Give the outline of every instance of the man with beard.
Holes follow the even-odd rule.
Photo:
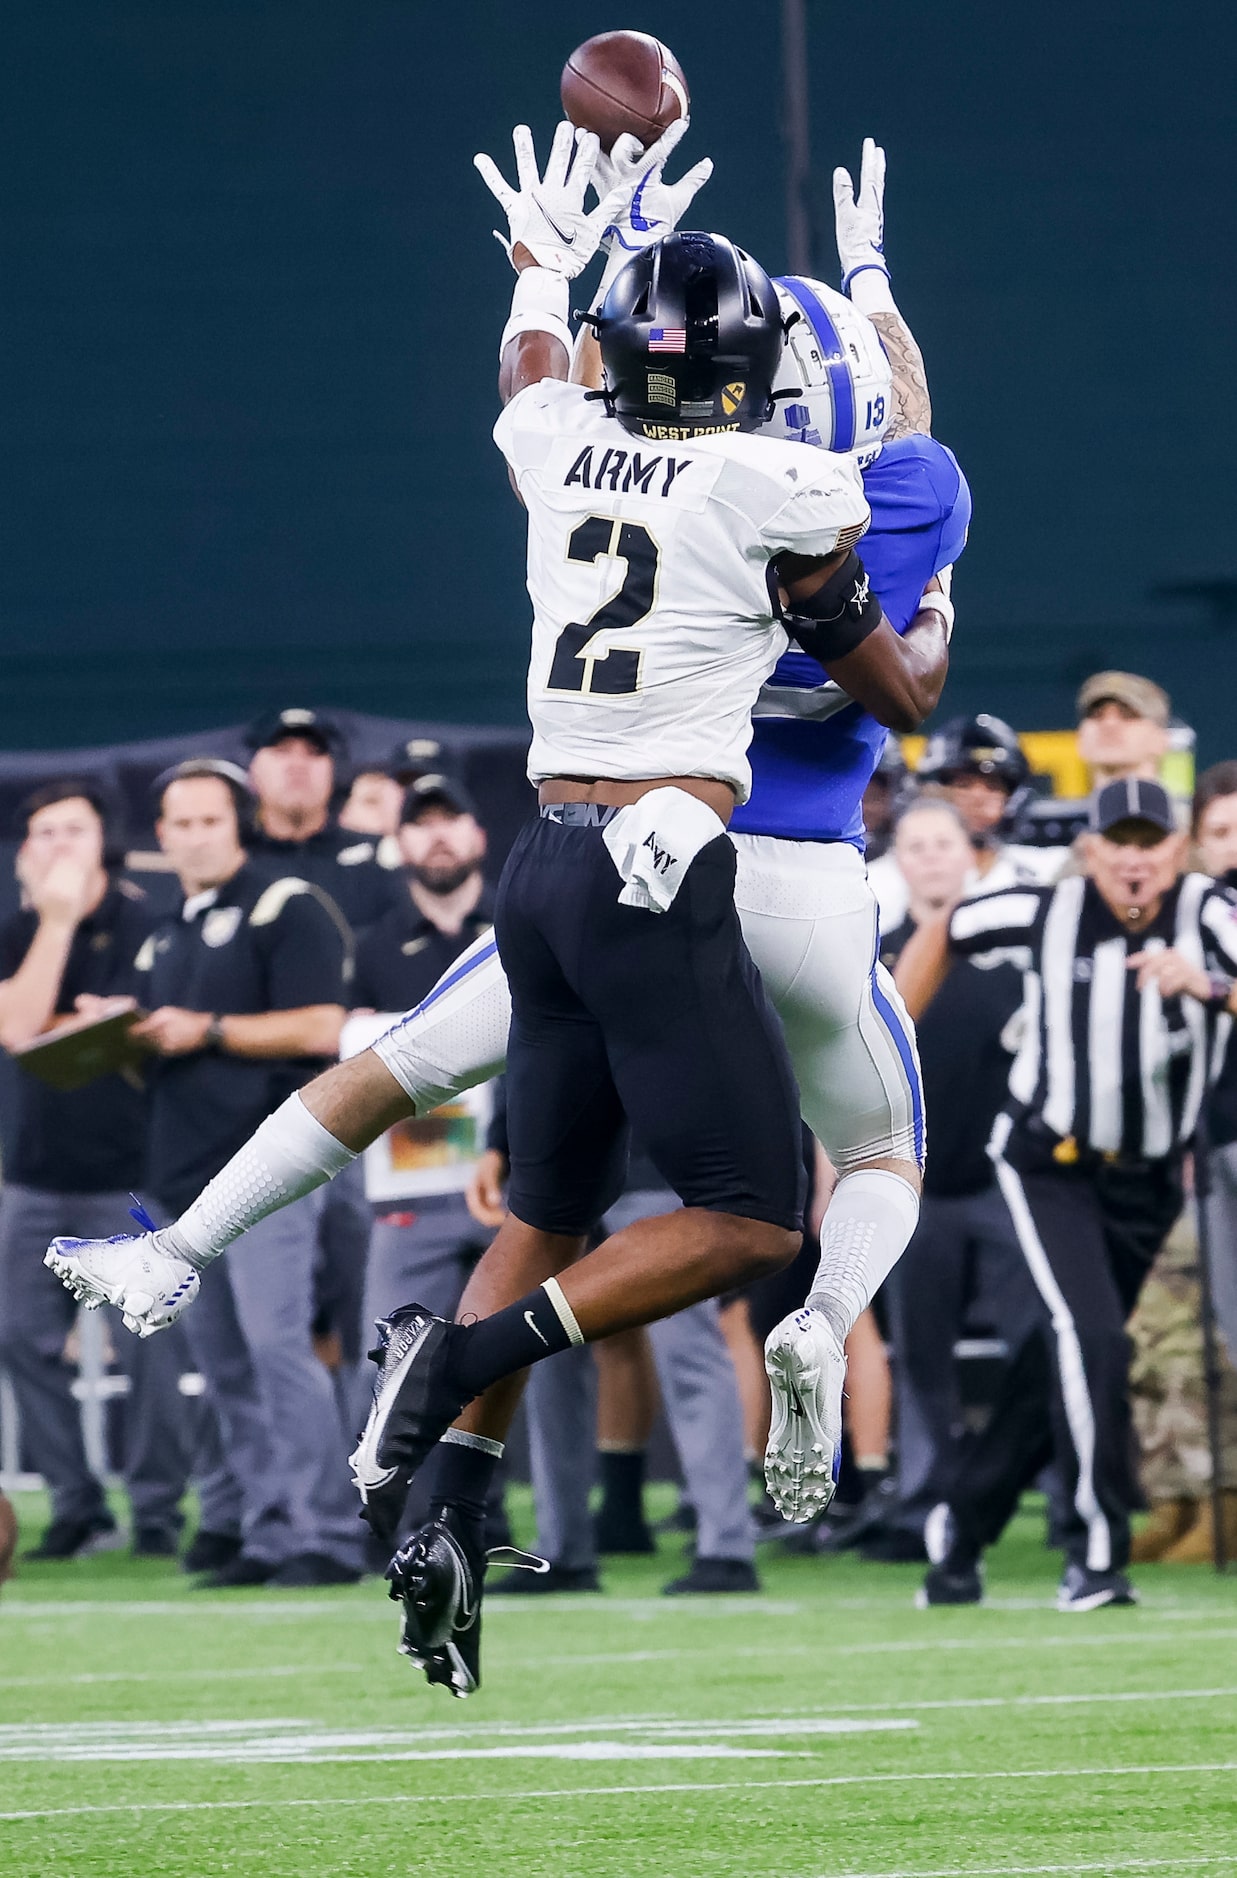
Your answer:
[[[358,946],[355,994],[357,1007],[397,1015],[419,1004],[464,950],[491,928],[491,899],[481,871],[488,842],[467,794],[453,778],[431,773],[413,782],[404,796],[397,838],[407,889],[396,906],[364,935]],[[474,1223],[463,1198],[474,1163],[455,1143],[456,1164],[434,1169],[448,1190],[419,1194],[409,1211],[407,1202],[391,1203],[377,1214],[371,1245],[363,1322],[385,1317],[410,1296],[429,1297],[433,1311],[451,1315],[473,1264],[492,1236]],[[450,1124],[455,1135],[475,1125],[464,1112]],[[431,1117],[407,1125],[412,1129],[438,1126]]]

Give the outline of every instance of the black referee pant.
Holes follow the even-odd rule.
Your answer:
[[[1042,1335],[1026,1340],[1005,1372],[988,1426],[959,1447],[949,1501],[958,1545],[976,1554],[1000,1536],[1024,1489],[1054,1454],[1061,1473],[1065,1506],[1062,1539],[1068,1558],[1096,1571],[1121,1570],[1129,1561],[1129,1512],[1138,1501],[1128,1389],[1129,1342],[1125,1328],[1141,1286],[1184,1201],[1179,1160],[1109,1162],[1086,1151],[1073,1160],[1059,1160],[1060,1142],[999,1117],[991,1148],[1000,1191],[1043,1308]]]

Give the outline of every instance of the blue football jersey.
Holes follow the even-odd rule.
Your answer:
[[[754,778],[750,799],[730,818],[732,831],[806,840],[844,841],[863,848],[862,796],[880,758],[888,733],[866,710],[825,678],[818,662],[794,648],[783,655],[761,692],[754,716],[750,759]],[[886,617],[899,634],[908,628],[929,577],[961,556],[971,516],[971,492],[951,450],[932,438],[915,435],[892,441],[862,476],[873,517],[859,549]]]

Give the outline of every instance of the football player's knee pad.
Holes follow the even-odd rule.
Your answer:
[[[373,1048],[422,1115],[500,1072],[505,1062],[511,1015],[510,993],[492,934],[475,942],[443,976],[426,998],[379,1039]]]
[[[859,1144],[838,1147],[836,1151],[826,1150],[839,1177],[855,1172],[875,1162],[901,1161],[922,1170],[924,1162],[922,1148],[918,1143],[913,1123],[905,1127],[891,1128],[887,1135],[879,1136]]]

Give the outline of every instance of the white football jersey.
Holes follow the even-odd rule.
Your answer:
[[[722,779],[745,801],[750,791],[751,711],[761,686],[789,642],[774,614],[766,577],[769,560],[783,550],[822,556],[858,541],[870,519],[860,476],[850,461],[803,444],[735,432],[655,443],[633,436],[577,385],[549,379],[523,389],[505,408],[493,431],[528,511],[528,588],[535,608],[527,702],[534,733],[528,772],[534,784],[551,776],[626,779],[686,775]]]

